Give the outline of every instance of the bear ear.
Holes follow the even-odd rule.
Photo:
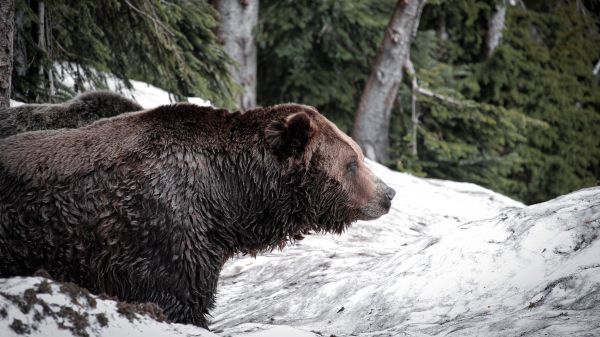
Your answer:
[[[269,124],[265,131],[267,141],[271,148],[278,156],[286,158],[292,157],[299,158],[305,153],[307,147],[315,133],[315,127],[309,115],[305,112],[301,111],[290,115],[283,121],[274,121]]]

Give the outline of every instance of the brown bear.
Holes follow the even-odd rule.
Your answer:
[[[0,110],[0,139],[19,133],[29,131],[65,128],[74,128],[89,124],[101,118],[116,116],[125,112],[139,111],[143,109],[139,104],[121,95],[108,91],[94,91],[81,94],[66,102],[58,104],[26,104],[16,107],[7,108]]]
[[[42,267],[58,280],[75,282],[97,293],[106,293],[125,301],[157,303],[172,321],[207,327],[206,315],[213,306],[218,277],[224,262],[234,254],[251,254],[284,246],[286,242],[298,239],[310,231],[341,233],[354,221],[375,219],[387,213],[395,193],[368,169],[358,145],[312,107],[294,104],[286,104],[239,113],[188,104],[176,104],[101,120],[80,128],[22,133],[0,140],[0,276],[29,275]]]

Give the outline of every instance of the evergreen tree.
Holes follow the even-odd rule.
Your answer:
[[[508,6],[503,43],[486,59],[486,27],[495,10],[495,1],[467,0],[456,2],[442,2],[426,9],[422,19],[424,32],[419,34],[413,56],[419,77],[424,85],[468,104],[450,104],[427,97],[420,97],[419,158],[411,157],[406,149],[408,139],[400,137],[408,133],[410,122],[406,113],[397,116],[393,144],[404,167],[435,177],[476,182],[529,203],[542,201],[583,187],[597,184],[599,176],[600,139],[595,135],[599,129],[599,105],[600,93],[597,80],[591,70],[600,52],[599,30],[589,12],[579,9],[577,4],[558,1],[525,3],[525,6]],[[405,102],[410,92],[406,86],[401,89]]]
[[[407,136],[413,126],[410,112],[411,106],[411,87],[405,84],[400,91],[398,110],[393,120],[392,131],[392,146],[397,168],[418,174],[447,179],[472,182],[510,194],[519,182],[510,179],[510,175],[519,168],[525,159],[518,151],[519,147],[526,142],[526,134],[532,129],[543,128],[544,124],[524,115],[518,110],[474,101],[462,93],[474,90],[478,85],[474,77],[472,65],[452,65],[440,61],[441,56],[439,47],[444,45],[434,31],[420,31],[412,50],[412,59],[415,66],[419,87],[428,89],[416,93],[419,122],[417,129],[417,144],[418,152],[416,157],[408,151],[408,146],[412,139]]]
[[[597,184],[600,177],[599,99],[598,78],[591,72],[600,54],[597,3],[588,1],[567,2],[559,0],[545,2],[525,1],[523,5],[507,6],[502,41],[492,52],[486,41],[492,17],[498,12],[498,0],[430,0],[424,9],[418,34],[411,55],[419,88],[430,91],[415,91],[417,122],[416,143],[412,143],[412,78],[405,78],[393,113],[390,134],[392,166],[430,177],[474,182],[529,203],[546,200],[579,188]],[[374,55],[395,2],[370,0],[350,1],[285,1],[263,0],[261,4],[259,41],[258,102],[263,105],[293,101],[315,105],[344,130],[348,131]],[[413,156],[414,145],[418,150]]]
[[[522,111],[529,116],[545,121],[551,127],[541,130],[534,130],[527,134],[528,143],[520,149],[521,156],[528,159],[512,177],[522,183],[515,194],[527,202],[539,202],[583,187],[597,185],[600,178],[600,87],[592,69],[600,53],[600,36],[598,27],[591,17],[579,11],[575,2],[550,1],[526,3],[526,9],[519,7],[510,8],[507,17],[507,29],[503,43],[489,61],[482,64],[478,74],[481,90],[474,98],[487,102]]]
[[[349,131],[359,99],[370,71],[372,61],[396,2],[395,0],[325,0],[321,1],[299,0],[261,0],[258,40],[258,81],[257,96],[258,104],[265,105],[293,101],[315,106],[328,117],[335,121],[344,131]]]
[[[228,105],[232,103],[231,95],[232,83],[226,68],[230,61],[222,49],[213,31],[217,25],[217,13],[205,0],[179,0],[167,2],[155,0],[109,0],[105,1],[91,0],[50,0],[45,2],[45,15],[41,17],[38,8],[39,1],[17,0],[17,37],[15,54],[14,97],[24,101],[50,101],[62,96],[70,96],[69,88],[61,87],[52,81],[59,75],[53,65],[57,63],[64,65],[63,70],[75,77],[75,90],[82,90],[82,82],[89,81],[102,88],[103,77],[97,72],[110,72],[124,80],[137,79],[149,82],[182,97],[194,95],[209,99],[219,105]],[[39,36],[39,24],[44,24],[46,33],[44,37]],[[49,92],[53,84],[57,86],[57,94]]]

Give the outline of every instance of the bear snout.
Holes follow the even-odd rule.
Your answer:
[[[367,204],[361,208],[361,213],[362,211],[364,217],[360,220],[373,220],[378,218],[383,215],[388,213],[391,207],[391,202],[395,195],[396,191],[381,181],[382,180],[377,179],[376,188],[374,195],[370,201]]]
[[[379,188],[380,192],[378,194],[377,198],[379,202],[380,207],[385,211],[382,215],[388,213],[391,207],[391,201],[393,198],[395,194],[395,190],[391,189],[390,187],[383,183],[382,182]]]

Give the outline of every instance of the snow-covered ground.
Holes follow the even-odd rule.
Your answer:
[[[381,177],[397,189],[391,213],[377,221],[358,223],[340,237],[327,236],[307,238],[296,246],[255,258],[238,258],[229,262],[222,273],[217,308],[214,312],[213,331],[234,335],[251,327],[247,323],[290,326],[328,336],[549,336],[600,336],[600,226],[600,187],[586,189],[542,204],[526,207],[505,197],[471,184],[417,178],[373,165]]]
[[[472,184],[418,178],[371,164],[375,171],[398,191],[391,213],[375,221],[357,223],[341,236],[312,236],[291,247],[255,258],[239,257],[227,263],[222,273],[217,304],[211,329],[220,336],[424,336],[600,336],[600,326],[600,187],[585,189],[542,204],[526,207],[510,199]],[[158,322],[146,317],[130,321],[117,312],[115,302],[97,299],[98,305],[93,309],[84,301],[70,302],[54,288],[55,296],[40,294],[58,312],[65,304],[90,318],[86,332],[92,336],[175,335],[214,336],[198,328]],[[23,314],[8,294],[27,298],[26,288],[37,289],[38,278],[0,280],[0,332],[8,336],[16,335],[10,326],[17,318],[30,327],[31,335],[69,335],[71,331],[59,328],[60,323],[67,327],[73,324],[60,315],[45,317],[42,323],[36,322],[35,311]],[[94,316],[105,312],[110,322],[107,328],[100,326]],[[2,309],[8,310],[3,319]]]
[[[158,321],[146,315],[139,314],[136,308],[121,302],[99,298],[72,284],[61,284],[39,277],[0,279],[0,336],[7,337],[28,335],[33,336],[50,336],[54,337],[69,336],[83,337],[87,336],[168,337],[183,336],[216,337],[218,336],[204,329],[190,325],[172,324]]]
[[[123,95],[133,99],[139,103],[145,109],[167,104],[173,103],[174,96],[166,91],[150,84],[143,82],[134,80],[130,80],[132,86],[131,90],[125,88],[123,83],[116,77],[110,74],[104,74],[106,77],[106,84],[109,90],[122,93]],[[63,84],[69,87],[74,87],[74,78],[69,74],[62,71],[62,66],[58,64],[56,65],[58,72],[63,75],[60,80]],[[211,102],[197,97],[188,97],[188,102],[203,106],[210,106]],[[86,88],[90,89],[91,85],[90,83],[83,83]]]
[[[600,336],[600,187],[586,189],[540,204],[527,207],[508,198],[473,184],[418,178],[371,163],[372,170],[397,191],[390,214],[375,221],[357,223],[341,236],[310,236],[293,246],[256,257],[237,257],[227,263],[221,275],[217,305],[213,312],[212,331],[220,336],[260,337],[271,336],[519,336]],[[91,336],[216,336],[197,327],[160,322],[139,314],[130,320],[116,302],[83,295],[72,296],[73,291],[61,291],[59,284],[51,284],[52,294],[40,290],[41,278],[0,279],[0,336],[16,336],[18,330],[32,336],[65,336],[81,330]],[[129,95],[145,107],[169,103],[169,94],[157,88],[134,82],[134,91]],[[105,327],[98,318],[102,312],[109,321]],[[25,313],[28,303],[34,303]]]

